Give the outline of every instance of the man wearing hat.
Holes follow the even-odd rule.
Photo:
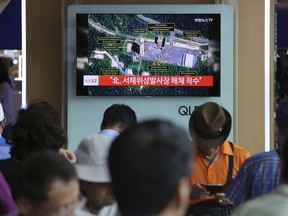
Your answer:
[[[115,201],[111,186],[111,181],[107,162],[108,153],[112,142],[122,131],[131,126],[136,125],[137,121],[137,117],[134,110],[130,106],[123,104],[113,104],[104,111],[99,133],[97,134],[91,135],[82,140],[79,146],[76,150],[77,161],[75,165],[80,181],[81,196],[80,201],[75,213],[76,216],[114,216],[118,215],[118,207]]]
[[[190,178],[192,187],[191,190],[190,207],[196,204],[200,204],[200,201],[215,199],[216,192],[224,192],[225,185],[229,184],[236,175],[240,167],[243,163],[250,155],[246,150],[239,146],[228,141],[227,138],[231,129],[231,116],[227,110],[216,103],[212,102],[207,102],[194,110],[190,118],[189,125],[189,130],[192,140],[192,142],[196,149],[196,155],[193,170]],[[207,184],[215,184],[220,185],[215,193],[208,189]]]
[[[77,160],[75,166],[80,183],[81,196],[79,204],[76,209],[75,214],[77,216],[116,216],[118,213],[118,208],[116,203],[114,197],[111,186],[111,180],[108,167],[108,163],[107,159],[110,147],[112,142],[114,138],[105,134],[97,134],[89,136],[82,140],[77,150]]]
[[[0,104],[0,160],[2,160],[10,158],[11,156],[9,152],[10,152],[11,145],[10,144],[6,142],[6,139],[2,137],[2,134],[4,129],[6,125],[6,118],[4,117],[4,113],[3,108],[1,102]]]

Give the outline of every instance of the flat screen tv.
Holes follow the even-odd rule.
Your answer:
[[[67,33],[68,47],[68,76],[75,76],[75,95],[80,96],[183,96],[220,97],[221,87],[221,72],[224,62],[222,58],[222,48],[224,43],[222,39],[224,14],[227,8],[220,5],[69,5],[68,10],[68,29]]]

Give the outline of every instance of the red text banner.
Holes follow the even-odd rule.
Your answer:
[[[98,85],[101,86],[191,86],[212,87],[213,85],[213,76],[112,76],[109,75],[105,76],[99,76],[98,79]]]

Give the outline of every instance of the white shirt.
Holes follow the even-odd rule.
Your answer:
[[[77,206],[74,212],[75,216],[120,216],[118,209],[118,206],[116,202],[110,205],[104,207],[100,210],[98,214],[94,214],[89,212],[89,210],[86,205],[87,200],[86,197],[82,196],[81,197]]]

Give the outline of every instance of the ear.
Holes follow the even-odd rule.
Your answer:
[[[176,200],[179,207],[185,208],[189,205],[190,189],[190,182],[189,177],[183,177],[180,181],[178,185]]]
[[[31,203],[25,198],[23,197],[19,197],[17,201],[17,203],[20,213],[24,215],[29,215],[31,213],[32,207]]]

